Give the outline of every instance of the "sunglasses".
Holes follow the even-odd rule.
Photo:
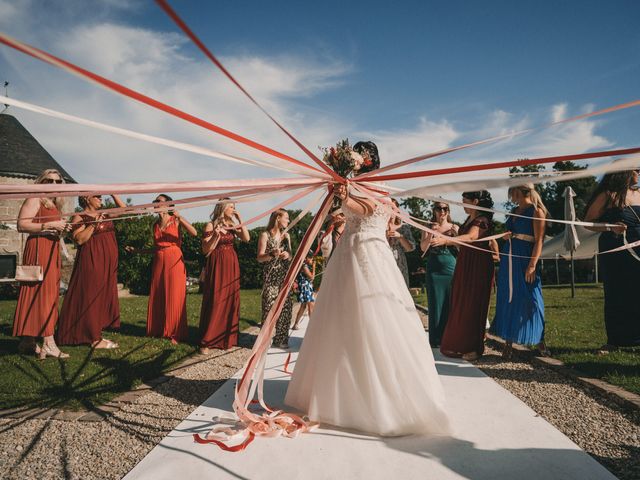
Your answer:
[[[447,212],[449,211],[449,207],[445,207],[437,206],[433,208],[435,209],[434,210]]]
[[[43,185],[44,184],[62,184],[64,180],[60,179],[56,179],[46,178],[42,180]]]
[[[99,200],[102,200],[102,195],[95,195],[91,197],[94,198],[95,198]]]

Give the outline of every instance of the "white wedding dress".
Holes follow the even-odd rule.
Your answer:
[[[314,310],[309,323],[286,395],[285,403],[307,414],[311,420],[383,436],[396,436],[412,434],[448,434],[449,428],[444,395],[427,338],[413,302],[386,238],[386,229],[390,214],[379,205],[371,216],[360,216],[345,208],[346,228],[332,255],[324,274]]]

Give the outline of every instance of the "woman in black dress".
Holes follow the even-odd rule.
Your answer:
[[[599,259],[604,287],[604,312],[607,343],[602,349],[609,350],[622,346],[640,346],[640,304],[637,300],[637,282],[640,277],[640,248],[602,255]],[[595,221],[618,224],[612,227],[590,227],[591,230],[603,232],[599,240],[599,251],[603,252],[623,245],[625,237],[629,244],[640,239],[640,192],[637,186],[640,169],[611,173],[604,176],[595,191],[587,207],[586,221]]]

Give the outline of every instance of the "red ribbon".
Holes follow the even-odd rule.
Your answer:
[[[226,445],[224,442],[218,440],[212,439],[208,439],[199,435],[200,434],[194,434],[193,437],[195,442],[201,444],[214,444],[221,448],[222,450],[230,452],[236,452],[244,450],[255,439],[255,435],[250,431],[247,436],[243,442],[237,445],[231,446]]]
[[[574,154],[561,156],[545,157],[530,159],[493,163],[489,163],[437,169],[425,170],[398,174],[380,175],[376,175],[370,178],[376,181],[394,180],[441,175],[474,171],[494,169],[509,167],[520,167],[529,165],[570,161],[604,157],[628,155],[640,152],[640,148],[631,148],[629,149],[624,149],[604,151],[580,154]]]
[[[339,176],[299,141],[272,116],[231,74],[218,59],[204,44],[173,9],[166,0],[156,0],[156,2],[169,17],[173,20],[213,64],[217,66],[227,78],[239,88],[251,102],[255,105],[282,131],[317,164],[337,181],[343,180]]]
[[[385,167],[359,175],[357,179],[362,180],[380,173],[412,164],[419,161],[439,156],[472,147],[520,135],[537,130],[596,116],[633,107],[640,106],[640,100],[635,100],[596,111],[576,116],[566,119],[558,121],[539,127],[526,129],[519,131],[501,135],[478,141],[454,147],[419,156],[406,160],[394,163]]]
[[[318,169],[259,143],[233,132],[206,121],[131,89],[46,52],[13,39],[0,32],[0,42],[10,47],[55,66],[64,68],[86,79],[92,80],[108,89],[179,118],[258,150],[294,164],[318,171]]]

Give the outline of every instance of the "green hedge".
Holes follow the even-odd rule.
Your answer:
[[[133,294],[148,295],[150,286],[152,255],[134,254],[127,253],[123,248],[128,245],[135,248],[146,249],[151,248],[153,244],[152,227],[156,217],[141,217],[116,222],[116,230],[119,247],[119,281],[125,285]],[[242,289],[254,289],[262,287],[262,266],[256,261],[258,238],[265,227],[257,227],[250,230],[250,242],[239,242],[235,245],[238,254],[241,276],[240,281]],[[201,253],[201,238],[206,222],[194,222],[194,226],[198,232],[198,237],[192,237],[182,230],[182,247],[188,276],[198,278],[203,267],[205,258]],[[312,219],[312,215],[308,214],[290,231],[294,251]],[[288,211],[292,219],[299,215],[299,210]]]

